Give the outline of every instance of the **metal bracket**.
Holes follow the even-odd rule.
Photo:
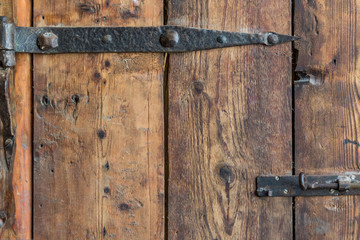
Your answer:
[[[8,169],[9,171],[12,165],[13,155],[15,148],[15,136],[13,130],[12,123],[12,119],[10,109],[10,104],[8,90],[8,84],[9,78],[10,68],[6,68],[4,69],[0,69],[0,116],[2,124],[3,140],[3,148],[5,151],[5,156]]]
[[[303,173],[300,173],[299,176],[261,176],[257,177],[257,195],[260,197],[283,197],[306,196],[326,196],[349,195],[360,195],[360,173],[344,173],[340,175],[319,175],[307,176]]]
[[[15,28],[13,24],[7,23],[7,17],[0,17],[0,119],[2,123],[3,143],[3,148],[5,152],[5,156],[8,170],[10,170],[12,165],[13,156],[15,149],[15,136],[12,125],[12,118],[10,108],[10,102],[8,90],[10,68],[15,65],[15,60],[14,41],[14,37],[13,33]]]

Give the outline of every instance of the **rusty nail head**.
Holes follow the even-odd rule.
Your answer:
[[[220,43],[226,43],[227,42],[227,38],[225,36],[221,35],[222,36],[217,37],[217,42]]]
[[[109,43],[112,42],[112,36],[110,35],[105,35],[102,40],[104,44],[105,43]]]
[[[37,41],[38,46],[41,50],[45,51],[46,50],[52,49],[58,47],[58,36],[53,33],[49,32],[47,32],[38,36]]]
[[[279,42],[279,38],[276,34],[272,33],[269,33],[268,37],[267,35],[267,41],[270,45],[274,45],[278,43]]]
[[[160,42],[163,47],[174,47],[178,44],[179,40],[179,36],[178,32],[177,32],[173,30],[168,30],[161,34],[160,38]]]

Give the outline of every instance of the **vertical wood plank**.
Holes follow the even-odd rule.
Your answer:
[[[13,191],[15,202],[15,222],[13,227],[16,233],[16,239],[32,239],[32,233],[32,172],[33,160],[32,156],[33,124],[33,108],[32,101],[33,95],[32,86],[32,58],[30,54],[16,54],[16,65],[14,79],[14,91],[16,98],[16,109],[15,113],[16,121],[16,148],[13,173]],[[16,0],[15,3],[14,20],[17,25],[27,27],[32,26],[32,0]]]
[[[255,196],[255,178],[260,174],[291,174],[291,44],[286,44],[274,47],[250,46],[170,55],[169,74],[169,149],[170,172],[169,187],[169,239],[292,239],[292,208],[291,199],[285,198],[269,199],[261,199]],[[225,0],[213,1],[169,0],[169,24],[235,31],[249,32],[272,31],[284,34],[291,34],[291,11],[290,0],[275,0],[265,1]]]
[[[31,239],[32,229],[31,212],[32,214],[31,203],[31,198],[32,186],[31,182],[32,162],[32,115],[31,113],[32,105],[31,58],[29,54],[17,54],[16,59],[16,66],[10,76],[10,85],[9,87],[10,101],[13,117],[13,125],[16,130],[16,150],[12,169],[8,172],[5,162],[4,156],[2,150],[0,156],[1,162],[0,185],[1,191],[0,195],[7,194],[7,198],[9,202],[1,200],[1,210],[5,210],[8,215],[4,225],[1,230],[0,235],[0,239]],[[14,22],[19,26],[31,26],[31,15],[32,9],[30,0],[2,0],[0,3],[0,16],[7,16],[10,22]]]
[[[164,234],[163,143],[163,86],[163,54],[65,54],[59,55],[34,57],[34,153],[34,238],[39,239],[162,239]],[[130,0],[123,1],[117,0],[104,1],[34,0],[34,26],[146,26],[161,25],[163,21],[163,0],[142,1]]]
[[[340,173],[346,171],[359,171],[359,136],[360,132],[359,113],[359,50],[359,34],[358,23],[360,2],[355,0],[296,0],[295,11],[295,34],[303,38],[294,45],[298,51],[298,57],[296,70],[311,79],[309,85],[296,85],[295,90],[295,141],[296,173],[303,171],[310,174],[321,174]],[[296,239],[360,239],[359,224],[360,211],[358,203],[360,199],[358,196],[344,196],[340,197],[324,197],[296,198]]]

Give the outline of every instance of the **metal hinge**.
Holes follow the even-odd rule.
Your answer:
[[[360,195],[360,173],[345,173],[338,175],[314,175],[308,176],[301,172],[298,176],[261,176],[257,177],[257,195],[261,197],[283,197],[306,196],[325,196],[348,195]]]
[[[271,46],[295,40],[298,39],[296,37],[269,32],[267,33],[242,33],[176,26],[142,27],[20,27],[8,22],[6,17],[0,17],[0,34],[1,38],[0,47],[1,51],[9,51],[29,53],[43,53],[47,54],[64,53],[100,53],[111,52],[115,53],[134,52],[183,52],[236,46],[254,44],[261,44]]]
[[[3,142],[3,148],[5,152],[5,157],[8,170],[10,170],[12,165],[13,156],[15,149],[15,138],[14,131],[12,125],[12,120],[10,108],[10,102],[8,90],[10,69],[12,67],[15,65],[14,38],[13,40],[14,25],[7,23],[7,17],[0,17],[0,82],[0,116],[2,124]]]
[[[10,170],[12,162],[15,145],[15,138],[13,130],[12,123],[10,108],[10,104],[8,90],[10,68],[0,69],[0,116],[2,124],[3,140],[3,148],[5,151],[5,156],[8,170]]]
[[[15,52],[26,53],[52,54],[63,53],[103,53],[110,52],[114,53],[137,52],[181,52],[212,49],[253,44],[260,44],[271,46],[298,39],[296,37],[269,32],[267,33],[243,33],[174,26],[144,27],[20,27],[8,22],[7,17],[0,17],[0,64],[2,68],[0,71],[1,91],[1,105],[0,114],[3,124],[5,139],[5,149],[9,149],[7,158],[11,158],[11,156],[14,151],[14,142],[11,124],[11,117],[9,109],[9,100],[7,92],[8,78],[8,68],[15,66]]]

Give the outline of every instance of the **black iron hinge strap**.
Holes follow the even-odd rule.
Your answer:
[[[11,23],[8,23],[6,17],[0,17],[0,32],[1,38],[0,49],[3,50],[28,53],[43,53],[47,54],[64,53],[97,53],[112,52],[116,53],[133,52],[181,52],[212,49],[253,44],[261,44],[271,46],[295,40],[297,39],[293,36],[283,35],[271,32],[265,33],[242,33],[176,26],[142,27],[18,27]]]
[[[271,46],[295,40],[298,39],[292,36],[284,35],[271,32],[265,33],[243,33],[174,26],[144,27],[19,27],[12,23],[9,23],[7,17],[0,17],[0,66],[3,67],[1,81],[1,103],[3,107],[0,108],[6,142],[6,149],[13,149],[14,145],[11,141],[12,137],[11,118],[8,105],[7,87],[8,73],[6,69],[15,65],[15,52],[26,53],[52,54],[63,53],[103,53],[110,52],[114,53],[137,52],[181,52],[212,49],[253,44],[260,44]],[[9,150],[8,154],[13,154]]]

